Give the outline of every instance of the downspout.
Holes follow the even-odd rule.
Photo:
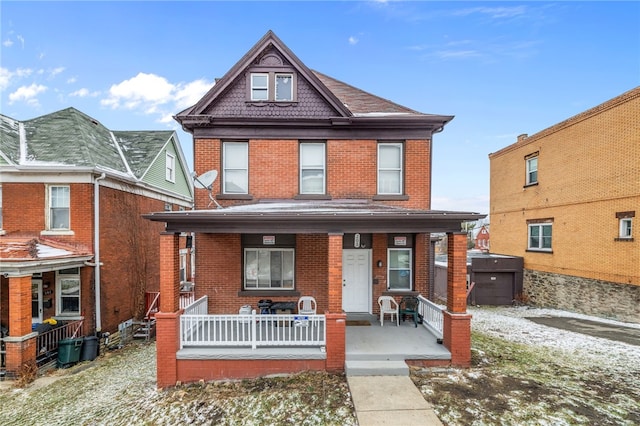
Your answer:
[[[101,278],[100,271],[101,273],[100,250],[100,227],[99,188],[99,181],[105,179],[106,175],[104,172],[94,180],[94,251],[95,273],[95,303],[96,333],[101,331]]]

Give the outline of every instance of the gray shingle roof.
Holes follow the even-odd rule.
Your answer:
[[[173,131],[111,131],[96,120],[71,107],[49,114],[21,122],[0,114],[0,150],[14,165],[29,166],[62,166],[100,168],[114,171],[140,179],[161,150],[173,135]],[[22,143],[20,124],[23,128]]]

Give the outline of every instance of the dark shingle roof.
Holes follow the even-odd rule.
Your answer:
[[[0,114],[0,150],[12,163],[24,166],[34,165],[101,168],[128,175],[140,179],[151,165],[157,155],[173,135],[173,131],[111,131],[96,120],[72,107],[49,114],[21,122]],[[21,146],[20,123],[24,132]],[[21,148],[25,151],[21,157]]]
[[[369,93],[321,73],[314,70],[313,73],[344,105],[355,115],[370,114],[400,114],[425,115],[416,111]]]

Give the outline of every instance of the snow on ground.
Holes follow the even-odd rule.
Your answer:
[[[541,346],[557,350],[564,354],[573,358],[574,362],[584,365],[591,365],[618,373],[640,372],[640,346],[633,345],[608,339],[591,336],[538,324],[526,319],[526,317],[561,317],[581,319],[625,327],[634,328],[640,330],[640,324],[629,323],[559,310],[521,306],[519,307],[469,307],[469,313],[473,314],[472,325],[473,330],[502,338],[506,340],[534,346]],[[640,386],[640,376],[637,382]]]

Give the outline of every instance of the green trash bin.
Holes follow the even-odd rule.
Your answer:
[[[78,362],[80,357],[81,350],[83,342],[83,338],[78,338],[74,339],[64,339],[59,341],[58,346],[58,361],[57,359],[58,368],[65,368],[70,366]]]

